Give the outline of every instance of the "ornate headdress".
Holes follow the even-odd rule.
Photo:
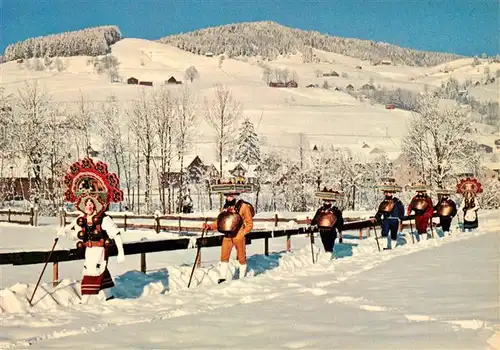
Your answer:
[[[403,189],[400,186],[396,185],[395,179],[391,177],[386,177],[388,178],[382,178],[381,180],[381,184],[379,184],[376,188],[381,191],[384,192],[399,192]]]
[[[479,193],[482,193],[483,191],[481,183],[476,179],[471,177],[466,177],[468,178],[461,179],[457,185],[457,190],[456,188],[457,193],[464,195],[468,193],[472,194],[474,196]]]
[[[415,182],[417,183],[412,183],[410,187],[413,190],[417,192],[427,192],[428,187],[427,186],[425,183],[421,182]]]
[[[65,194],[66,201],[75,203],[78,210],[84,212],[86,202],[90,199],[94,204],[97,214],[101,214],[108,210],[109,204],[112,202],[118,203],[123,201],[123,192],[119,187],[119,180],[116,174],[108,172],[107,165],[99,160],[96,164],[91,158],[87,157],[72,164],[64,178],[64,182],[67,187]]]
[[[342,199],[344,196],[344,194],[338,191],[324,187],[321,191],[316,191],[315,193],[315,197],[321,199],[329,201],[336,201]]]
[[[238,195],[242,193],[248,193],[253,192],[254,189],[252,184],[248,184],[243,177],[235,177],[229,179],[223,180],[219,179],[216,183],[210,185],[210,189],[212,193],[221,193],[225,195]]]

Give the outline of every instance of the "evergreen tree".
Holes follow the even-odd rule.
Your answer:
[[[260,151],[260,147],[258,137],[254,129],[254,126],[251,121],[247,118],[245,118],[240,129],[239,136],[237,140],[237,146],[234,152],[233,159],[244,163],[248,165],[255,165],[259,163],[261,159]]]

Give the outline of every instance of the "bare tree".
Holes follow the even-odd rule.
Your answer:
[[[130,135],[125,135],[120,122],[121,113],[119,104],[115,94],[108,97],[106,102],[101,105],[100,134],[102,140],[104,157],[111,159],[110,163],[116,170],[117,175],[120,179],[125,178],[125,183],[127,190],[127,201],[131,202],[131,188],[132,184],[131,179],[131,151],[132,146],[130,142]],[[121,202],[120,207],[121,210]]]
[[[37,81],[31,84],[26,84],[24,89],[18,91],[16,102],[19,114],[16,117],[16,128],[18,132],[16,134],[17,143],[16,145],[22,156],[28,160],[29,174],[33,176],[37,185],[41,184],[43,161],[43,155],[47,153],[47,149],[50,145],[47,145],[45,127],[50,114],[50,98],[48,94],[39,87]]]
[[[421,177],[429,183],[442,189],[455,174],[478,169],[480,158],[477,153],[477,144],[469,139],[467,135],[470,129],[470,119],[458,108],[443,110],[438,107],[439,98],[426,95],[420,101],[418,112],[413,115],[409,127],[409,135],[403,140],[403,153],[408,160],[414,164],[418,164],[421,171]]]
[[[262,77],[263,80],[268,86],[272,79],[272,71],[268,66],[264,66],[263,68]]]
[[[199,79],[200,76],[195,66],[191,65],[185,72],[185,74],[184,76],[185,80],[190,80],[188,81],[192,82],[196,79]]]
[[[184,194],[185,177],[184,170],[184,156],[188,148],[191,134],[192,135],[197,109],[195,97],[189,89],[185,88],[177,100],[176,107],[178,107],[178,116],[176,119],[177,124],[175,129],[177,130],[176,146],[178,155],[180,162],[180,176],[179,199],[178,207],[181,212],[182,209]]]
[[[162,205],[162,209],[164,213],[171,213],[172,200],[171,196],[171,164],[173,159],[174,129],[177,112],[175,106],[175,99],[169,90],[162,88],[153,95],[153,103],[154,113],[153,124],[157,135],[159,152],[159,162],[156,166],[158,173],[159,192]],[[164,191],[167,186],[168,192]]]
[[[142,90],[139,100],[135,101],[129,113],[131,114],[131,125],[135,131],[135,135],[138,142],[138,147],[144,160],[145,170],[145,195],[146,212],[151,212],[151,168],[153,153],[157,145],[156,139],[155,137],[156,131],[154,127],[151,108],[147,100],[146,92]]]
[[[4,168],[7,162],[11,160],[15,156],[14,137],[14,129],[15,122],[14,115],[12,107],[12,95],[4,95],[4,88],[0,86],[0,178],[4,178]]]
[[[241,114],[241,104],[233,99],[232,94],[230,89],[222,85],[217,84],[214,87],[215,98],[211,103],[205,98],[205,117],[207,122],[213,129],[216,137],[217,151],[217,156],[219,163],[219,173],[222,178],[223,175],[223,159],[226,153],[226,148],[233,139],[234,134],[238,120]]]
[[[87,150],[91,145],[91,135],[96,121],[94,114],[95,110],[93,104],[86,98],[82,92],[80,92],[77,105],[74,114],[71,118],[74,132],[72,136],[75,141],[77,156],[79,158],[87,154]]]

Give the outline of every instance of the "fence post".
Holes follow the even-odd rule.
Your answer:
[[[52,281],[53,287],[56,287],[59,283],[59,274],[58,263],[57,261],[53,263],[53,269],[52,267],[53,276]]]
[[[289,234],[287,234],[286,247],[286,251],[289,252],[291,251],[291,235]]]
[[[179,235],[181,232],[181,216],[179,216],[178,219],[178,225]]]
[[[127,215],[125,212],[124,217],[124,231],[128,230],[127,229]]]
[[[8,221],[10,224],[11,218],[11,209],[9,206],[8,211]]]
[[[146,273],[146,268],[147,270],[146,263],[146,253],[141,253],[140,264],[141,262],[141,272]]]
[[[34,209],[34,226],[38,226],[38,206],[35,206]]]
[[[34,226],[34,207],[32,204],[30,207],[30,219],[29,224],[30,226]]]
[[[154,218],[156,226],[156,233],[159,234],[160,230],[160,219],[159,215],[160,215],[158,211],[155,211],[154,216]]]
[[[264,253],[267,257],[269,254],[269,237],[266,236],[265,238],[264,245]]]

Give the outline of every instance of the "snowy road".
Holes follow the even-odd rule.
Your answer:
[[[410,255],[408,250],[419,249],[409,246],[372,256],[372,260],[346,258],[331,264],[321,263],[303,270],[270,272],[265,276],[213,287],[206,292],[212,303],[219,299],[222,305],[191,313],[189,305],[185,305],[187,316],[158,318],[150,322],[129,325],[111,326],[102,332],[63,337],[35,343],[34,348],[99,348],[240,349],[271,349],[286,348],[331,349],[347,348],[370,349],[485,349],[487,342],[499,328],[499,270],[500,262],[499,247],[500,233],[497,231],[442,245],[436,241],[422,242],[438,247],[420,250]],[[232,297],[234,306],[224,307],[223,303]]]

